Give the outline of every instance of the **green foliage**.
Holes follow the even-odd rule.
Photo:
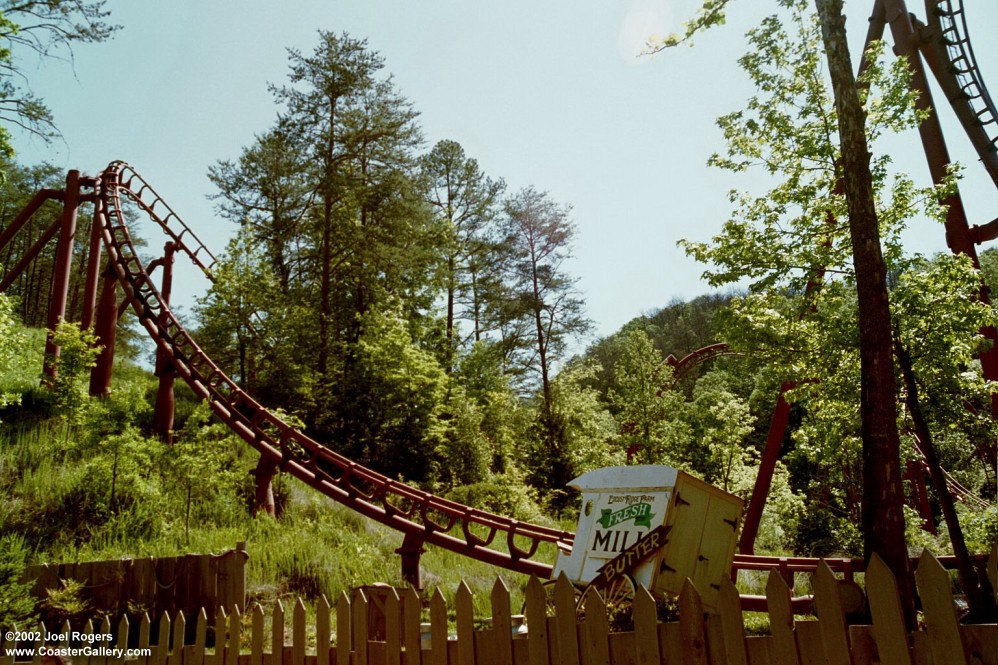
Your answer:
[[[415,346],[410,335],[407,323],[399,310],[383,312],[372,310],[361,319],[362,331],[349,362],[345,366],[328,403],[330,421],[327,426],[348,456],[364,464],[373,466],[392,477],[404,477],[417,483],[432,480],[440,475],[441,447],[448,434],[446,425],[441,418],[447,387],[447,377],[433,355]]]
[[[682,34],[673,33],[664,38],[648,42],[648,52],[655,52],[682,44],[692,45],[692,37],[698,33],[715,26],[724,24],[726,19],[726,8],[731,0],[703,0],[702,4],[691,20],[683,24],[683,30]]]
[[[565,481],[594,469],[623,463],[626,451],[616,442],[617,424],[604,404],[600,402],[598,393],[587,385],[598,369],[591,365],[572,365],[561,372],[552,384],[552,414],[557,427],[559,445],[557,452],[567,466],[569,476]],[[563,489],[564,485],[554,484],[553,489]],[[542,468],[535,471],[541,473],[546,471]]]
[[[0,537],[0,626],[7,628],[30,621],[34,614],[34,601],[30,596],[31,584],[21,582],[25,567],[25,562],[28,552],[22,537],[9,533]]]
[[[750,412],[748,403],[728,388],[732,382],[724,371],[714,371],[705,376],[696,384],[692,406],[693,433],[692,441],[702,448],[699,455],[689,461],[690,466],[700,472],[707,481],[727,491],[748,496],[755,481],[755,473],[745,471],[753,465],[756,452],[752,446],[745,443],[754,428],[754,417]]]
[[[40,604],[41,616],[46,625],[63,626],[67,621],[75,625],[93,616],[87,595],[87,591],[83,581],[71,579],[60,580],[60,588],[46,590],[47,597]]]
[[[639,459],[646,463],[677,464],[680,454],[691,434],[683,412],[686,406],[684,396],[675,389],[672,369],[642,329],[632,329],[624,334],[620,342],[620,354],[614,367],[615,385],[610,391],[609,400],[615,411],[620,426],[619,449],[639,451]]]
[[[88,383],[89,371],[95,364],[101,349],[96,343],[96,339],[91,331],[81,331],[77,325],[66,321],[60,321],[52,337],[54,343],[60,347],[61,353],[55,361],[57,375],[51,389],[56,414],[63,416],[69,424],[78,424],[83,416],[83,408],[88,402]]]
[[[13,313],[13,306],[9,298],[4,294],[0,293],[0,376],[8,377],[13,370],[18,349],[25,344],[26,338],[19,328]],[[6,386],[0,386],[0,409],[19,402],[19,394],[5,391]]]
[[[446,498],[463,504],[522,521],[543,522],[545,518],[534,493],[519,477],[511,474],[494,475],[480,482],[455,487],[446,494]]]

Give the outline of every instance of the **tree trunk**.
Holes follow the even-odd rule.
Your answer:
[[[911,416],[918,445],[928,466],[930,476],[938,497],[957,563],[958,575],[968,603],[971,620],[976,623],[994,622],[996,613],[995,599],[989,588],[985,590],[982,578],[972,565],[952,496],[947,487],[946,478],[921,408],[918,389],[909,352],[898,338],[895,344],[898,359],[906,389],[906,401]]]
[[[453,368],[455,351],[454,334],[455,304],[455,292],[456,288],[455,279],[455,256],[451,254],[448,258],[447,310],[446,333],[446,359],[445,370],[448,375],[453,374]]]
[[[892,571],[898,581],[902,606],[909,628],[914,622],[913,582],[905,539],[904,502],[900,457],[900,439],[897,427],[896,386],[893,363],[893,340],[884,260],[882,254],[865,129],[865,114],[860,104],[847,44],[841,0],[815,0],[836,103],[841,147],[841,179],[847,199],[858,302],[861,372],[861,407],[863,454],[863,491],[862,524],[865,559],[877,553]]]

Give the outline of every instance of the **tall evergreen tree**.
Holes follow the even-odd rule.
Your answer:
[[[453,372],[455,350],[460,341],[456,322],[460,318],[471,320],[473,340],[480,341],[482,336],[481,269],[488,261],[489,244],[486,239],[486,225],[494,219],[499,196],[504,188],[503,180],[492,180],[481,171],[476,160],[466,157],[464,150],[457,142],[446,140],[437,143],[430,153],[421,158],[420,165],[429,185],[429,202],[442,228],[441,233],[444,256],[443,274],[446,303],[446,369]],[[466,306],[464,311],[457,310],[460,305]]]

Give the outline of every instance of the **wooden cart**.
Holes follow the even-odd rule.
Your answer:
[[[744,504],[743,500],[672,467],[655,465],[602,468],[582,475],[569,484],[582,492],[582,505],[573,548],[569,554],[560,554],[554,568],[554,577],[564,574],[585,592],[596,587],[611,601],[631,593],[638,583],[658,596],[677,596],[688,577],[700,592],[705,610],[712,611],[716,606],[721,580],[730,574]]]

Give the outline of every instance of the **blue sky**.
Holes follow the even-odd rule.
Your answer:
[[[569,270],[577,276],[598,336],[608,334],[636,315],[708,292],[699,266],[675,246],[679,238],[707,239],[717,231],[730,212],[726,191],[765,186],[761,178],[734,175],[704,166],[709,155],[723,147],[715,118],[742,107],[752,88],[735,62],[745,49],[744,32],[776,3],[745,0],[733,4],[728,24],[703,35],[693,48],[675,49],[652,58],[633,57],[646,35],[672,32],[696,9],[694,0],[548,0],[489,2],[462,0],[198,0],[111,0],[108,5],[122,29],[111,43],[76,48],[75,63],[29,60],[22,63],[34,91],[50,105],[65,140],[49,145],[19,136],[16,144],[23,162],[44,161],[94,174],[115,158],[132,163],[215,252],[221,252],[233,227],[214,213],[206,171],[218,159],[233,158],[274,120],[277,110],[266,84],[285,82],[288,46],[310,53],[319,29],[348,32],[381,53],[398,86],[420,112],[427,149],[440,139],[456,139],[490,176],[504,178],[512,191],[531,184],[572,207],[578,234]],[[998,194],[946,106],[941,110],[951,154],[968,168],[962,191],[972,224],[982,224],[998,216]],[[976,56],[994,96],[998,91],[998,40],[990,39],[998,25],[998,4],[992,0],[965,0]],[[890,143],[896,166],[923,181],[929,178],[916,136]],[[848,30],[858,52],[873,0],[847,0]],[[911,251],[945,251],[942,228],[925,224],[908,234]],[[175,301],[189,306],[204,284],[180,277]],[[923,13],[922,3],[909,0],[911,11]]]

